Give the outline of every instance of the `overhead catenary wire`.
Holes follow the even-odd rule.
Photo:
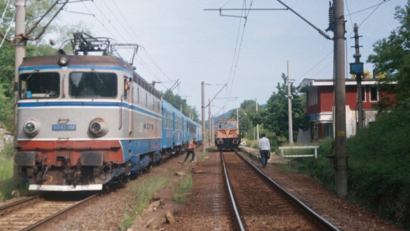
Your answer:
[[[0,44],[0,48],[1,48],[5,40],[7,40],[7,35],[11,28],[15,20],[15,17],[17,13],[19,8],[15,11],[13,18],[8,27],[8,29],[7,29],[5,34],[4,35],[2,40]]]
[[[359,25],[359,26],[363,24],[382,4],[392,1],[390,0],[381,0],[383,1],[373,6],[351,13],[350,13],[347,15],[344,16],[353,15],[357,13],[365,11],[370,9],[375,8]],[[304,74],[294,80],[297,80],[301,78],[310,72],[314,69],[321,63],[331,54],[333,53],[333,49],[331,52],[326,55],[323,59],[316,64],[306,72]],[[354,32],[353,30],[347,37],[350,37]],[[321,72],[320,70],[319,73]]]
[[[5,8],[0,19],[0,28],[2,24],[6,14],[8,8],[11,0],[8,0],[7,5],[6,3]]]
[[[349,15],[352,15],[360,13],[364,11],[370,10],[371,9],[375,7],[378,7],[383,4],[392,1],[390,0],[383,0],[381,3],[371,6],[361,10],[356,11],[352,13],[347,14]],[[345,16],[347,16],[346,14]]]
[[[162,70],[162,69],[157,63],[154,59],[150,54],[146,48],[142,46],[142,48],[145,52],[147,55],[147,56],[160,72],[166,77],[170,80],[172,79]],[[137,40],[138,41],[143,44],[141,40],[134,31],[126,18],[125,18],[123,13],[120,13],[120,14],[130,29],[130,30],[134,35]],[[113,1],[114,6],[116,7],[119,12],[121,12],[121,11],[117,4]]]

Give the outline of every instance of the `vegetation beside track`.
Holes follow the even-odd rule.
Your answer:
[[[173,177],[170,175],[168,176],[151,176],[145,179],[142,179],[131,183],[127,190],[132,193],[137,195],[137,200],[132,204],[131,209],[124,214],[124,218],[123,222],[120,226],[121,230],[125,230],[132,226],[134,222],[137,215],[141,215],[144,210],[150,205],[151,199],[155,192],[161,189],[170,187],[172,183],[171,178]]]
[[[376,122],[364,129],[357,135],[347,140],[347,154],[350,155],[349,161],[348,180],[348,199],[356,203],[362,204],[377,213],[382,217],[410,231],[410,167],[410,137],[407,132],[410,131],[410,113],[403,111],[395,110],[389,113],[380,115]],[[320,147],[318,150],[318,159],[310,158],[304,158],[294,159],[288,166],[278,165],[288,171],[297,172],[308,175],[316,180],[326,188],[330,190],[334,190],[334,168],[326,156],[332,153],[332,143],[329,139],[320,143]]]
[[[28,193],[27,185],[18,185],[16,182],[12,181],[13,173],[13,158],[12,160],[14,150],[13,143],[9,142],[4,145],[4,147],[0,152],[0,202],[7,200],[13,197],[11,194],[13,190],[19,190],[19,195],[22,196]]]
[[[191,173],[187,173],[181,180],[175,190],[173,196],[173,200],[177,203],[183,205],[184,205],[189,194],[193,186],[193,179]]]

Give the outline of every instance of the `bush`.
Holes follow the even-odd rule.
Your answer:
[[[378,117],[376,122],[365,128],[357,135],[347,140],[347,154],[350,155],[349,161],[348,180],[348,198],[353,201],[361,203],[376,212],[383,217],[410,230],[410,137],[409,133],[410,129],[410,113],[405,110],[397,109],[389,113],[382,114]],[[334,167],[325,156],[332,153],[332,141],[327,140],[320,143],[320,147],[318,150],[318,159],[310,158],[301,158],[293,160],[292,165],[297,171],[308,175],[315,179],[329,189],[334,189]]]

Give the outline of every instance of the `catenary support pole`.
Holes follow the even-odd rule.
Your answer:
[[[239,109],[238,107],[236,111],[237,117],[237,124],[238,134],[240,134],[239,131],[239,116],[238,111],[239,113]]]
[[[346,111],[345,88],[345,30],[344,7],[344,0],[334,0],[334,7],[335,26],[334,31],[334,57],[335,61],[334,68],[335,80],[336,84],[334,93],[335,97],[335,144],[334,144],[336,159],[335,187],[337,195],[342,198],[345,198],[347,194],[347,167],[346,144]]]
[[[25,34],[26,5],[25,0],[16,0],[15,5],[16,9],[15,22],[15,39],[14,43],[15,49],[15,72],[14,95],[15,99],[14,114],[14,146],[16,147],[17,143],[18,131],[17,127],[18,123],[18,111],[17,107],[18,97],[18,69],[20,65],[21,65],[26,54],[25,47],[26,49],[26,40],[22,38],[22,34]],[[16,166],[14,166],[13,179],[16,181],[21,181],[20,176],[19,178],[18,170]]]
[[[256,127],[256,139],[259,140],[259,124],[257,124]],[[256,108],[256,112],[258,115],[258,106],[257,99],[255,99]]]
[[[209,105],[208,108],[208,144],[210,147],[211,143],[211,110],[210,99],[208,99],[209,104],[207,105]]]
[[[201,87],[202,91],[201,90],[202,100],[202,108],[201,112],[202,116],[202,153],[205,153],[205,146],[206,142],[205,138],[205,95],[204,88],[205,84],[203,80],[201,83]]]
[[[289,132],[289,144],[292,145],[293,145],[293,136],[292,111],[292,96],[291,89],[290,72],[290,64],[288,60],[287,63],[287,72],[288,90],[288,114]]]
[[[356,76],[357,86],[357,95],[358,119],[358,125],[357,130],[356,128],[357,134],[363,127],[363,107],[362,88],[362,75],[358,75]],[[360,50],[359,37],[358,30],[359,28],[356,22],[354,25],[354,29],[355,37],[354,35],[355,41],[355,52],[356,50],[355,61],[356,63],[360,63]]]

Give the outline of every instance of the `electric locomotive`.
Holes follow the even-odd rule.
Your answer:
[[[215,136],[215,144],[218,148],[219,150],[226,149],[234,149],[238,147],[241,141],[241,137],[239,133],[239,130],[237,121],[232,119],[223,119],[218,121],[217,128],[217,132]]]
[[[25,57],[19,69],[18,96],[17,152],[15,156],[15,163],[21,173],[29,182],[29,190],[52,191],[76,191],[101,190],[104,186],[116,180],[147,168],[160,161],[161,155],[182,150],[193,135],[200,137],[201,127],[180,113],[176,113],[176,109],[161,99],[161,93],[135,72],[133,66],[120,58],[109,55],[113,46],[108,39],[95,38],[81,33],[75,33],[72,42],[75,55],[70,56],[60,52],[58,56],[36,57]],[[104,56],[88,56],[87,53],[93,51],[102,51]],[[195,133],[191,133],[190,124],[195,127]],[[166,112],[173,111],[172,119]],[[77,55],[81,50],[85,56]],[[168,138],[173,139],[170,144]]]

